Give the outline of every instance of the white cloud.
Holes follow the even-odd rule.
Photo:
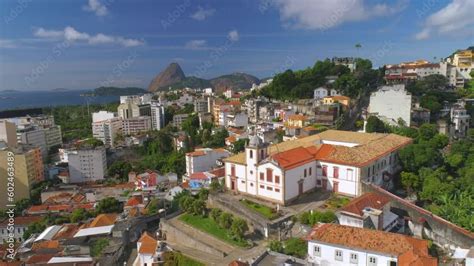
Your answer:
[[[326,29],[334,27],[347,22],[367,20],[371,18],[392,15],[406,8],[408,0],[399,0],[395,3],[391,5],[385,4],[378,4],[370,6],[365,0],[320,0],[316,1],[312,0],[274,0],[274,6],[279,10],[281,19],[285,26],[297,28],[310,29]]]
[[[215,9],[205,9],[199,6],[197,11],[193,14],[190,17],[196,20],[201,21],[202,21],[211,16],[215,13]]]
[[[239,40],[240,37],[238,32],[237,30],[233,30],[229,32],[228,35],[229,40],[234,41],[234,42]]]
[[[186,48],[191,49],[195,49],[204,48],[206,46],[207,42],[204,40],[190,40],[192,41],[188,41],[185,45]]]
[[[451,0],[453,1],[440,10],[429,16],[424,23],[423,29],[414,37],[420,40],[429,38],[435,33],[440,35],[459,34],[468,30],[472,33],[472,27],[474,27],[474,17],[473,13],[474,7],[474,0]]]
[[[100,0],[88,0],[88,5],[87,5],[82,8],[86,11],[93,12],[98,16],[104,16],[108,14],[108,10],[106,6],[101,3]]]
[[[118,36],[112,36],[101,33],[94,35],[78,31],[71,26],[67,26],[62,31],[54,30],[47,30],[43,28],[39,28],[33,33],[37,37],[51,39],[62,38],[67,41],[72,42],[78,41],[82,41],[92,45],[101,44],[118,44],[127,47],[139,46],[144,44],[144,42],[140,40],[134,39],[130,39]]]
[[[13,40],[0,39],[0,48],[4,49],[11,48],[15,48],[17,47]]]

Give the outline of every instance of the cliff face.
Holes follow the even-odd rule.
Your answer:
[[[229,88],[229,89],[240,90],[245,89],[250,89],[253,83],[259,84],[259,79],[254,76],[244,73],[232,73],[234,74],[224,75],[210,80],[212,85],[216,92],[222,92]]]
[[[160,88],[164,88],[168,86],[172,85],[176,83],[181,82],[186,78],[184,73],[178,63],[171,63],[165,70],[161,72],[153,79],[148,87],[149,92],[154,92],[159,90]]]

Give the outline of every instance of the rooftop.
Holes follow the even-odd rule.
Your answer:
[[[411,263],[415,263],[418,259],[425,264],[402,264],[405,265],[437,265],[436,259],[428,256],[428,241],[414,238],[403,235],[376,230],[346,226],[335,224],[318,224],[313,229],[308,236],[306,240],[332,245],[344,246],[351,249],[355,249],[367,251],[371,251],[394,256],[403,256],[404,260]]]
[[[140,247],[138,251],[138,253],[145,254],[154,254],[156,250],[158,244],[156,239],[147,232],[144,232],[138,242],[140,243]]]
[[[115,224],[116,219],[117,221],[118,214],[100,214],[90,223],[88,227],[91,228],[96,227],[109,226]]]

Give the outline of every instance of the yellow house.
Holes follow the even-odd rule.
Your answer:
[[[350,105],[350,98],[346,96],[329,96],[323,98],[323,104],[327,104],[327,105],[336,103],[336,102],[341,104],[346,107],[349,107]]]
[[[304,115],[299,114],[295,114],[293,115],[289,115],[285,125],[288,128],[302,128],[305,126],[306,126],[308,118]]]
[[[474,52],[471,50],[462,50],[464,51],[459,51],[454,54],[452,62],[453,62],[453,66],[454,65],[461,68],[470,67],[474,64]]]

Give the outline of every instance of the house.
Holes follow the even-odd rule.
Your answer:
[[[308,117],[304,115],[298,114],[292,114],[294,115],[289,115],[285,123],[285,127],[290,128],[302,128],[306,126],[307,125]]]
[[[357,198],[356,198],[336,212],[338,218],[339,224],[344,225],[362,228],[366,228],[379,230],[390,231],[395,228],[401,223],[397,215],[390,211],[390,198],[386,196],[371,192],[369,192]]]
[[[231,191],[256,197],[279,204],[287,204],[304,193],[320,188],[344,195],[355,197],[362,195],[362,182],[366,182],[389,188],[393,186],[392,175],[401,170],[397,158],[398,150],[411,143],[412,139],[394,134],[366,133],[332,130],[328,130],[318,134],[272,145],[265,143],[257,136],[252,136],[244,152],[224,159],[226,175],[225,179],[226,187]]]
[[[93,237],[101,235],[110,235],[115,224],[118,218],[118,214],[100,214],[91,221],[91,222],[84,227],[78,230],[74,237],[74,238],[85,237]]]
[[[158,241],[151,235],[147,232],[144,232],[140,238],[137,243],[137,257],[133,264],[135,266],[142,266],[155,265],[158,261],[157,251],[158,245]]]
[[[338,90],[328,88],[326,87],[320,87],[316,89],[315,88],[313,95],[314,95],[314,99],[321,99],[327,96],[332,96],[341,95],[336,91]]]
[[[17,216],[13,219],[5,218],[0,223],[0,242],[4,243],[9,239],[13,238],[15,240],[19,242],[23,242],[23,233],[27,230],[28,226],[37,221],[41,220],[41,217],[37,216]],[[8,217],[8,212],[7,215]]]
[[[210,185],[213,180],[218,180],[222,179],[225,175],[225,169],[223,166],[222,168],[216,169],[211,171],[199,172],[194,173],[190,175],[188,179],[186,180],[188,184],[190,189],[194,189],[209,188]]]
[[[334,104],[335,103],[339,103],[343,106],[347,108],[350,106],[350,98],[346,96],[341,96],[335,95],[337,96],[327,96],[323,98],[323,104],[328,105]]]
[[[197,149],[193,152],[186,153],[186,176],[188,177],[192,174],[196,172],[202,172],[210,170],[216,166],[219,166],[220,162],[218,161],[230,156],[231,154],[230,152],[224,149],[219,149],[204,148],[200,149]]]
[[[369,266],[386,265],[392,266],[399,265],[414,265],[433,266],[437,265],[437,259],[428,255],[428,241],[414,238],[404,235],[375,230],[354,227],[335,224],[317,224],[307,237],[308,243],[308,262],[317,265],[365,265]]]
[[[248,116],[246,113],[242,112],[237,112],[239,113],[232,113],[227,115],[226,122],[226,126],[237,127],[247,127],[248,125]]]

